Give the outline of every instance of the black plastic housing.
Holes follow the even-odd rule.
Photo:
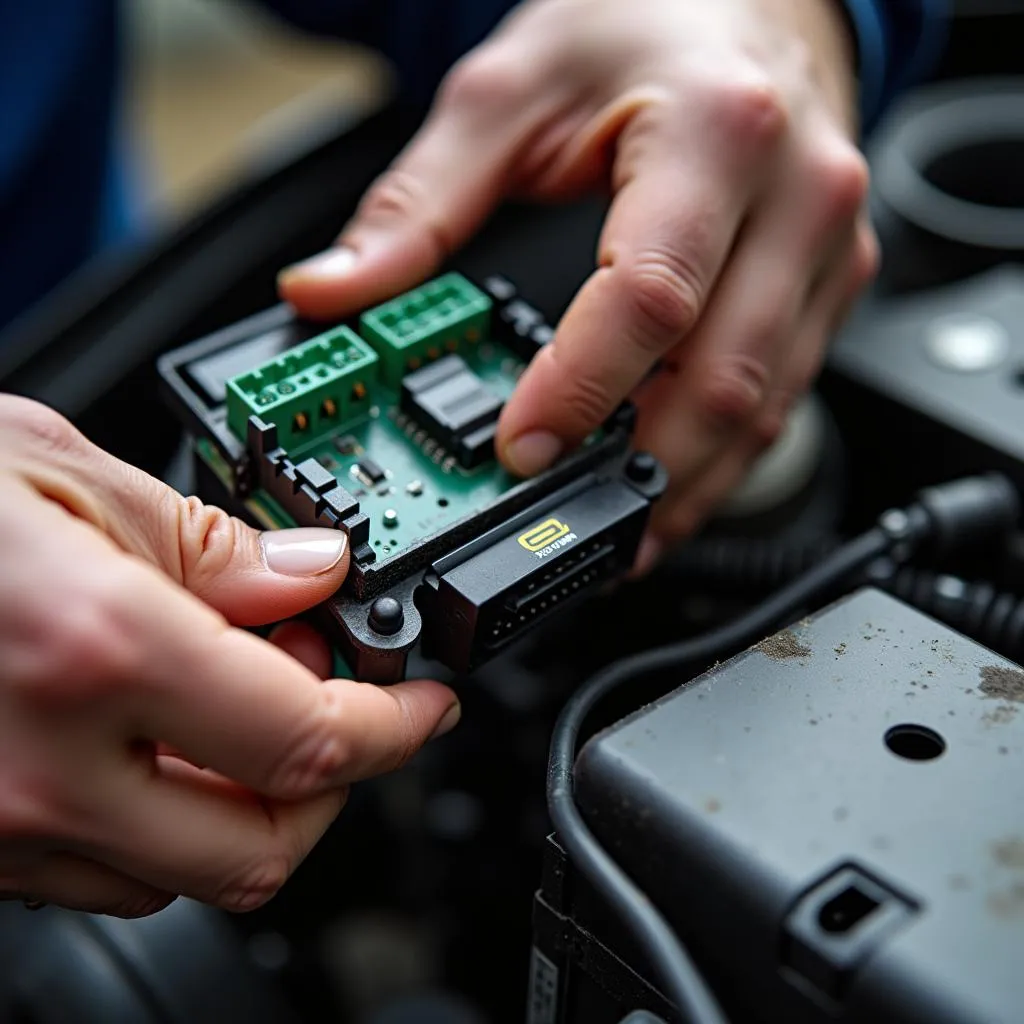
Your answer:
[[[600,841],[669,920],[713,986],[732,1020],[799,1023],[831,1021],[981,1024],[1018,1021],[1024,1001],[1020,954],[1024,940],[1024,844],[1021,809],[1024,804],[1024,670],[885,594],[868,588],[771,637],[598,735],[583,748],[577,763],[576,792],[581,811]],[[538,905],[538,951],[556,969],[553,1021],[604,1024],[640,1007],[676,1019],[656,993],[657,982],[598,894],[554,860]],[[605,950],[613,969],[606,982],[597,953],[558,939],[584,933]],[[588,1013],[578,1013],[582,990],[590,991]]]
[[[417,594],[419,606],[430,631],[430,651],[457,671],[468,671],[494,655],[558,608],[629,570],[648,517],[650,499],[623,473],[621,463],[609,474],[588,473],[540,503],[433,564]]]
[[[228,429],[224,401],[226,379],[322,332],[325,325],[301,322],[284,306],[266,311],[162,357],[159,367],[167,398],[190,435],[210,444],[230,477],[225,480],[198,453],[194,460],[199,496],[255,523],[246,499],[256,491],[266,492],[299,522],[342,529],[349,534],[352,560],[349,574],[341,589],[317,611],[356,679],[384,684],[403,678],[409,652],[422,638],[424,652],[459,673],[481,664],[553,610],[630,569],[652,504],[665,488],[665,471],[643,455],[643,471],[637,471],[629,447],[635,417],[631,406],[625,404],[605,424],[599,436],[539,476],[519,482],[482,509],[383,559],[369,545],[369,523],[357,500],[312,459],[297,465],[278,444],[276,428],[252,416],[245,445]],[[515,529],[526,531],[553,515],[569,516],[574,540],[558,539],[558,548],[543,555],[520,548],[522,559],[507,558]],[[402,604],[401,626],[384,636],[371,625],[373,602],[386,596]],[[485,282],[495,304],[495,322],[501,326],[507,306],[524,305],[512,284],[502,278]],[[564,572],[569,592],[555,594],[544,573]],[[528,334],[541,338],[550,330],[539,313]],[[518,619],[490,637],[500,611]],[[526,590],[539,587],[535,605]],[[479,588],[480,572],[488,574],[485,588]]]

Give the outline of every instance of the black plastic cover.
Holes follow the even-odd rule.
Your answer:
[[[1024,1007],[1024,715],[1024,670],[892,598],[867,589],[747,651],[593,739],[579,755],[576,790],[584,815],[604,844],[665,914],[707,970],[728,982],[719,993],[737,1019],[797,1022],[833,1020],[986,1024],[1019,1021]]]
[[[511,641],[550,612],[629,568],[649,515],[650,501],[621,479],[583,479],[563,496],[510,521],[434,564],[429,582],[421,589],[422,607],[431,624],[436,656],[459,670],[467,670]]]

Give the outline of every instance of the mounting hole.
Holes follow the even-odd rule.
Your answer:
[[[449,501],[446,497],[442,497],[437,500],[438,506],[442,507],[446,507],[449,505]]]
[[[907,760],[924,761],[936,759],[943,754],[946,748],[945,740],[939,733],[925,726],[914,724],[903,724],[891,727],[886,733],[884,739],[886,745],[892,753]]]
[[[855,884],[852,884],[824,904],[818,914],[818,922],[825,931],[831,934],[842,934],[851,931],[881,905],[878,900],[866,893]]]

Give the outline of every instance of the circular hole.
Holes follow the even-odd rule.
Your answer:
[[[957,199],[977,205],[1009,209],[1024,207],[1024,177],[1020,172],[1024,164],[1024,138],[1004,137],[970,143],[935,156],[923,169],[925,179],[936,188]]]
[[[946,748],[946,743],[940,734],[925,726],[914,724],[902,724],[889,728],[884,737],[886,745],[892,753],[907,760],[924,761],[935,759],[942,755]]]
[[[447,498],[442,497],[437,499],[437,504],[441,507],[446,507],[450,504]]]

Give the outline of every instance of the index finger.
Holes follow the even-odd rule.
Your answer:
[[[191,596],[152,574],[144,573],[148,580],[134,588],[132,605],[147,636],[147,664],[142,677],[123,690],[134,735],[169,744],[189,761],[206,766],[265,795],[282,799],[296,799],[400,766],[433,735],[456,723],[459,705],[451,689],[428,680],[401,683],[387,688],[341,680],[320,681],[313,673],[274,645],[226,624]]]
[[[570,305],[551,343],[536,355],[506,406],[499,425],[498,450],[507,467],[523,476],[535,474],[598,427],[645,377],[655,363],[690,332],[700,316],[736,238],[748,204],[753,173],[744,146],[726,147],[721,139],[697,137],[694,123],[670,124],[673,113],[665,109],[654,123],[634,128],[640,140],[634,146],[626,133],[620,144],[633,169],[616,194],[600,240],[599,266]]]

